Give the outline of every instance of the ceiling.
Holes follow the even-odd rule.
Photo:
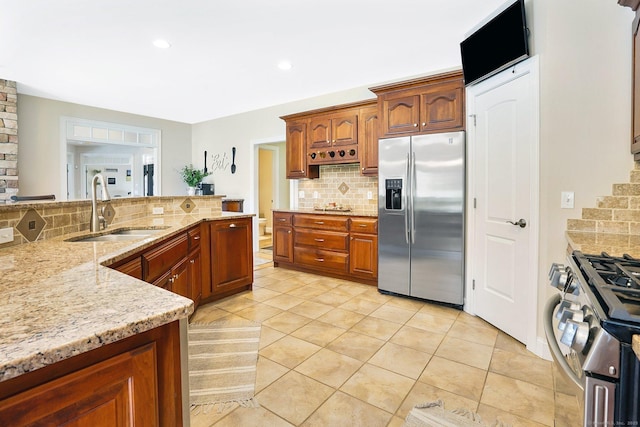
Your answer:
[[[343,90],[373,85],[460,66],[459,44],[467,32],[502,4],[504,0],[222,0],[0,0],[0,78],[17,81],[19,93],[187,123],[194,123]],[[169,49],[158,49],[151,43],[160,37],[172,44]],[[276,67],[281,60],[290,60],[294,67],[287,72]]]

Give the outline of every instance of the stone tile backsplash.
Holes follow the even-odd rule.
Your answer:
[[[580,219],[568,219],[567,224],[567,231],[578,231],[604,233],[640,235],[640,162],[636,162],[634,169],[630,174],[630,183],[613,184],[611,196],[597,197],[595,208],[584,208]]]
[[[0,79],[0,200],[8,200],[10,196],[16,194],[18,187],[18,168],[17,164],[18,142],[17,95],[16,82],[2,79]]]
[[[378,177],[361,176],[358,164],[347,164],[345,165],[334,165],[320,166],[320,177],[316,179],[300,179],[298,185],[298,191],[304,191],[304,197],[298,197],[298,208],[303,209],[312,209],[316,207],[325,207],[330,203],[345,207],[355,211],[371,214],[377,213],[378,204],[377,187]],[[367,198],[370,191],[372,198]],[[313,197],[315,192],[318,197]]]

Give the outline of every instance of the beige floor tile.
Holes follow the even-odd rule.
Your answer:
[[[383,294],[379,292],[375,288],[370,292],[366,292],[358,296],[362,299],[365,299],[370,301],[375,302],[382,304],[386,303],[387,302],[393,298],[395,298],[396,297],[384,294]]]
[[[404,425],[405,420],[402,418],[395,416],[393,416],[389,423],[388,422],[387,427],[403,427]]]
[[[518,416],[544,424],[549,426],[553,425],[554,413],[554,395],[553,391],[536,385],[490,372],[489,371],[482,395],[481,403],[498,408]]]
[[[290,369],[259,355],[257,364],[257,368],[255,390],[256,394],[263,389],[288,372]]]
[[[409,326],[431,332],[443,334],[447,334],[451,328],[455,321],[454,319],[431,314],[419,311],[412,316],[410,320],[405,323]]]
[[[213,410],[209,410],[206,412],[202,410],[195,410],[190,412],[190,421],[191,427],[209,427],[217,424],[222,419],[227,416],[239,406],[237,403],[236,403],[223,412],[218,413],[216,409]]]
[[[263,324],[261,328],[261,331],[259,347],[261,349],[269,345],[285,336],[286,334],[276,330],[268,327]]]
[[[278,314],[282,313],[282,310],[262,303],[258,303],[234,313],[237,315],[253,321],[260,322],[265,320]]]
[[[253,408],[239,407],[214,425],[217,427],[236,427],[240,426],[245,427],[293,427],[293,425],[263,407]]]
[[[262,406],[295,425],[299,425],[301,423],[319,407],[323,404],[326,399],[335,391],[332,388],[305,376],[294,371],[290,371],[259,393],[256,397],[261,406]]]
[[[568,427],[573,426],[583,426],[583,415],[576,396],[557,392],[554,394],[555,400],[555,425],[558,427],[564,426]]]
[[[292,313],[286,311],[279,314],[268,319],[262,323],[264,325],[282,332],[288,334],[310,322],[312,319]]]
[[[336,294],[332,292],[325,292],[313,298],[312,297],[312,301],[333,306],[333,307],[337,307],[345,303],[354,297],[350,295],[340,294]]]
[[[561,393],[571,395],[575,395],[577,392],[577,388],[569,378],[567,378],[565,373],[563,373],[554,361],[552,364],[552,369],[554,385],[554,390]]]
[[[553,385],[552,362],[540,358],[534,355],[529,356],[510,352],[495,348],[489,370],[502,375],[528,382],[547,388],[552,389]]]
[[[339,283],[336,282],[329,278],[322,278],[324,279],[320,279],[307,282],[308,286],[314,287],[323,291],[323,292],[327,292],[339,286]]]
[[[363,362],[345,355],[326,349],[321,349],[296,367],[295,370],[307,376],[337,389],[348,379],[362,366]]]
[[[431,357],[430,354],[392,343],[387,343],[367,362],[369,363],[389,370],[416,380],[418,379]]]
[[[461,313],[461,310],[454,308],[440,305],[432,303],[426,303],[419,311],[423,313],[430,314],[436,316],[450,318],[456,320]]]
[[[229,297],[215,303],[215,307],[225,310],[229,312],[236,312],[238,311],[256,304],[257,302],[250,299],[244,298],[242,295],[240,295]]]
[[[366,361],[382,347],[385,342],[381,340],[361,334],[348,331],[326,346],[329,349],[362,361]]]
[[[444,334],[436,333],[431,332],[405,325],[401,327],[401,328],[389,341],[394,343],[430,354],[434,354],[441,343],[445,336]]]
[[[424,306],[425,306],[425,302],[415,300],[408,298],[397,296],[395,296],[386,303],[387,305],[396,307],[411,311],[417,312],[419,310]]]
[[[335,292],[339,294],[346,295],[356,296],[366,292],[371,289],[367,285],[363,285],[355,284],[351,282],[347,282],[346,284],[339,285],[338,287],[334,288],[333,292]]]
[[[385,341],[392,337],[403,325],[382,319],[371,317],[365,317],[351,328],[351,331],[360,333],[380,339]]]
[[[525,345],[503,332],[498,330],[498,335],[496,340],[495,347],[502,350],[526,356],[536,356],[530,352],[526,349]]]
[[[484,422],[489,425],[497,421],[508,425],[521,427],[545,427],[545,425],[518,416],[491,406],[483,404],[479,404],[478,413]],[[580,427],[576,424],[570,427]]]
[[[286,336],[259,351],[260,355],[289,368],[293,369],[313,354],[322,348],[321,347],[303,340],[290,336]]]
[[[479,316],[475,316],[463,311],[461,311],[458,316],[457,320],[468,325],[486,328],[491,329],[495,329],[495,327],[480,317]]]
[[[478,405],[477,401],[463,397],[459,395],[433,386],[425,383],[416,382],[414,386],[404,400],[402,404],[395,415],[405,419],[409,412],[417,405],[442,400],[444,404],[444,409],[451,410],[462,408],[471,411],[475,411]]]
[[[391,418],[391,414],[376,407],[363,402],[339,391],[337,391],[308,419],[301,426],[308,427],[346,426],[353,427],[385,427]]]
[[[382,305],[382,303],[371,301],[358,296],[351,299],[337,308],[339,308],[359,313],[365,315],[369,314],[378,308]]]
[[[199,307],[195,313],[188,322],[193,323],[208,323],[213,322],[229,314],[229,312],[218,308],[210,304],[206,305],[208,306]]]
[[[364,315],[350,311],[345,310],[338,308],[334,308],[334,309],[317,318],[317,320],[323,322],[328,323],[341,328],[348,329],[357,323],[365,317]]]
[[[298,329],[291,334],[293,336],[323,347],[333,341],[342,334],[346,332],[346,330],[323,322],[313,321]]]
[[[392,413],[396,411],[414,384],[414,381],[406,377],[378,367],[369,364],[365,364],[339,389],[350,395],[386,411]]]
[[[498,335],[498,330],[491,326],[479,326],[464,322],[460,322],[460,317],[455,322],[448,333],[449,336],[462,339],[468,341],[491,346],[494,346]]]
[[[237,315],[233,313],[228,313],[228,314],[216,320],[216,322],[242,322],[242,321],[246,322],[248,320],[245,318]]]
[[[409,320],[415,313],[415,311],[396,307],[386,304],[369,314],[373,317],[379,318],[393,322],[403,324]]]
[[[304,301],[302,298],[296,297],[289,294],[282,294],[264,301],[263,303],[283,310],[288,310]]]
[[[483,391],[483,388],[487,372],[483,370],[460,363],[434,356],[428,364],[419,379],[420,381],[451,392],[475,401],[479,401]]]
[[[334,309],[334,307],[329,305],[319,303],[311,301],[305,301],[287,310],[294,313],[300,315],[313,319],[315,319],[330,311]]]
[[[311,285],[305,285],[295,289],[286,294],[309,300],[317,296],[326,292],[326,290],[315,287]]]
[[[493,354],[493,347],[475,343],[447,336],[438,348],[435,355],[446,359],[458,362],[484,370],[488,370]]]
[[[244,295],[245,298],[260,302],[261,302],[274,297],[280,295],[280,293],[264,288],[259,288],[251,290],[251,292]]]
[[[276,292],[285,293],[289,292],[300,287],[304,286],[304,283],[299,282],[298,280],[292,279],[286,279],[282,280],[274,279],[273,281],[262,287]]]

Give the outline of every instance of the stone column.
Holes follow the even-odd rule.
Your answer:
[[[17,97],[16,82],[0,79],[0,203],[6,202],[11,196],[16,194],[18,190],[18,142]]]

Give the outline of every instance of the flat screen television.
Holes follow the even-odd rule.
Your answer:
[[[466,85],[474,84],[524,59],[529,56],[528,37],[528,31],[526,21],[524,0],[516,0],[515,2],[506,4],[489,17],[474,31],[463,40],[460,44],[464,80]]]

